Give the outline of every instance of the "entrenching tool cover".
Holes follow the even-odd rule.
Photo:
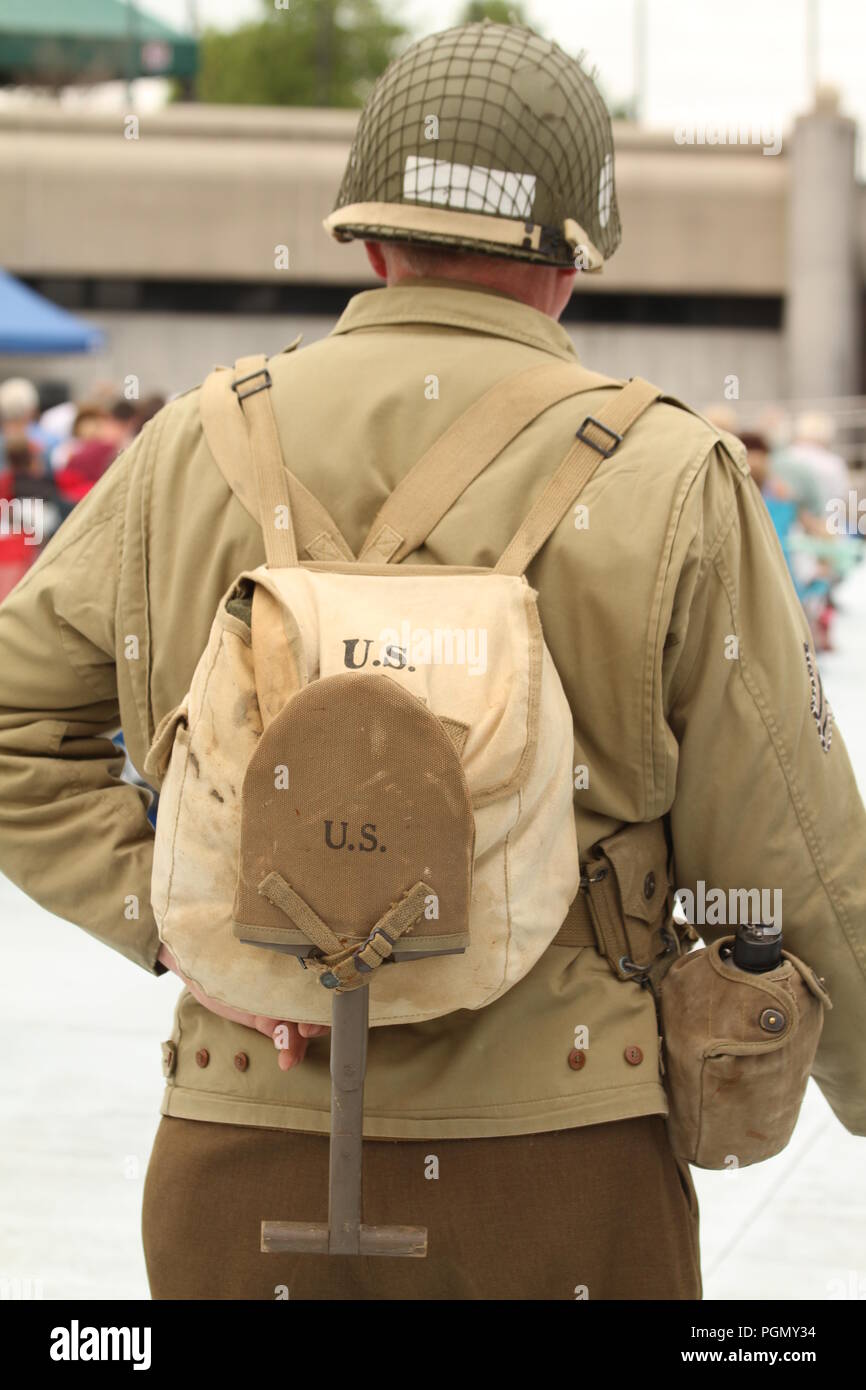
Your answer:
[[[461,952],[468,946],[474,826],[470,795],[457,752],[443,725],[414,697],[383,676],[342,674],[316,681],[293,698],[264,732],[247,769],[242,794],[240,866],[234,913],[236,935],[243,941],[259,942],[303,952],[308,969],[321,968],[310,950],[324,951],[328,964],[323,973],[348,988],[366,983],[378,963],[434,953]],[[407,972],[388,970],[376,981],[377,995],[399,1006]],[[369,941],[371,962],[329,961]],[[433,999],[437,993],[436,964],[424,963],[424,987]],[[441,1004],[447,1009],[449,984],[440,972]]]

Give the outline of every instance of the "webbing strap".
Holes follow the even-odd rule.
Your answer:
[[[271,871],[258,886],[258,891],[287,916],[322,952],[320,956],[306,958],[306,967],[316,972],[323,984],[340,992],[357,988],[367,982],[366,977],[392,955],[394,942],[408,931],[423,913],[426,901],[433,889],[420,880],[397,902],[392,904],[380,917],[363,942],[347,946],[277,871]]]
[[[239,359],[236,363],[232,387],[242,408],[249,432],[249,441],[257,483],[259,510],[268,568],[295,567],[298,563],[298,554],[293,525],[290,495],[271,399],[271,380],[263,354]]]
[[[494,568],[499,573],[521,575],[558,525],[603,461],[615,451],[628,429],[661,394],[660,389],[640,378],[632,378],[596,416],[586,418],[578,431],[576,441],[536,501]]]
[[[571,905],[564,921],[552,943],[558,946],[576,947],[591,946],[598,948],[598,938],[593,924],[586,895],[581,888]]]
[[[583,369],[576,363],[544,363],[501,379],[465,411],[405,474],[378,512],[359,556],[360,561],[399,562],[419,547],[460,496],[512,440],[548,408],[572,396],[613,383],[610,378]]]
[[[258,892],[280,910],[317,947],[325,954],[342,952],[343,944],[339,938],[316,912],[305,901],[278,872],[272,871],[258,884]]]
[[[298,550],[315,560],[354,560],[354,555],[332,518],[314,495],[284,467],[268,389],[256,392],[240,403],[237,393],[231,389],[233,381],[251,374],[261,374],[259,382],[254,379],[240,386],[240,394],[265,382],[266,357],[259,355],[239,360],[234,369],[217,368],[206,378],[201,391],[201,418],[207,445],[229,487],[250,515],[262,526],[263,534],[276,528],[265,525],[266,515],[262,510],[258,470],[252,456],[251,437],[253,431],[259,432],[264,421],[266,444],[265,468],[278,466],[277,485],[284,479],[288,489],[288,498],[271,505],[289,505],[291,526]],[[264,405],[264,417],[256,411],[256,401]]]

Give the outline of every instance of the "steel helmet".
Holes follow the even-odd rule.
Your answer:
[[[340,242],[355,239],[396,240],[481,251],[547,265],[599,270],[620,242],[610,118],[596,85],[577,59],[525,27],[484,21],[454,28],[421,39],[391,64],[376,84],[362,111],[336,204],[323,226]]]

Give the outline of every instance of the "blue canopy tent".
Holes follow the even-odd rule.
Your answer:
[[[79,319],[34,291],[4,271],[0,270],[0,355],[77,353],[94,350],[103,344],[104,336],[100,330]]]

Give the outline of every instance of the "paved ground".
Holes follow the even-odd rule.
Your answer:
[[[0,914],[4,923],[0,1002],[0,1110],[4,1138],[0,1150],[0,1297],[40,1290],[45,1298],[146,1298],[148,1294],[139,1236],[141,1189],[162,1090],[159,1042],[169,1034],[175,991],[173,978],[151,979],[80,932],[41,911],[0,878]],[[866,1298],[866,1141],[848,1136],[813,1086],[790,1147],[773,1161],[735,1173],[694,1172],[701,1202],[705,1296],[710,1299]],[[866,723],[862,703],[866,684],[866,564],[848,585],[838,626],[838,651],[823,662],[826,687],[866,792]]]

